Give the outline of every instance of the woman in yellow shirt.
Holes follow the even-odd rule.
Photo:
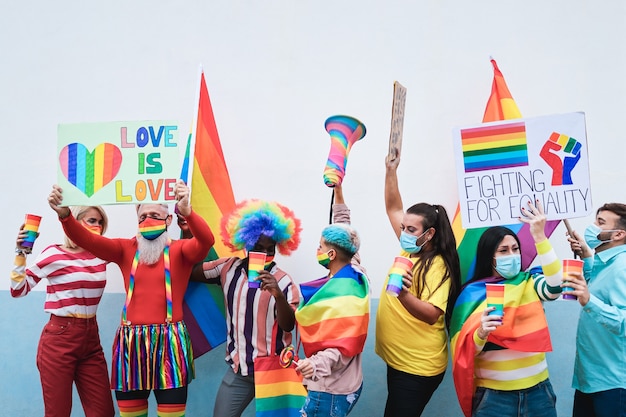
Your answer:
[[[448,360],[446,325],[448,306],[452,307],[460,284],[460,268],[455,239],[446,211],[442,206],[419,202],[404,211],[398,186],[397,173],[399,157],[392,158],[388,157],[386,161],[385,194],[386,212],[402,248],[401,255],[415,260],[411,276],[408,272],[403,279],[403,288],[398,297],[389,296],[383,288],[380,299],[376,321],[376,353],[387,363],[387,379],[388,395],[385,410],[385,417],[415,417],[420,415],[444,376]]]

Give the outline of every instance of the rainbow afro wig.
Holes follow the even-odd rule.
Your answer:
[[[276,243],[278,251],[284,255],[288,255],[299,246],[300,240],[301,224],[292,211],[278,203],[253,199],[243,201],[236,205],[231,213],[224,216],[221,221],[221,236],[225,245],[235,251],[243,249],[251,251],[262,234],[270,238]]]
[[[345,224],[337,223],[328,226],[324,228],[321,235],[325,242],[341,249],[350,255],[354,255],[359,250],[360,244],[360,239],[356,231],[351,227]]]

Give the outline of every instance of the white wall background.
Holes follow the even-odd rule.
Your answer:
[[[626,202],[623,185],[626,178],[624,120],[626,105],[626,54],[622,48],[626,33],[626,4],[621,0],[597,2],[563,0],[514,2],[499,0],[455,1],[350,0],[340,1],[175,1],[151,0],[92,2],[58,0],[8,2],[0,15],[0,116],[4,149],[0,154],[0,175],[5,185],[0,247],[3,265],[12,265],[14,238],[26,211],[45,215],[35,251],[62,240],[62,231],[45,200],[56,177],[56,126],[60,123],[173,119],[185,127],[192,122],[199,64],[203,64],[220,136],[237,200],[251,197],[276,200],[292,208],[303,221],[301,248],[291,257],[278,260],[299,283],[324,274],[314,258],[320,230],[327,222],[331,191],[321,181],[330,141],[322,125],[328,116],[339,113],[352,115],[366,123],[368,135],[352,149],[344,185],[346,198],[363,241],[362,256],[378,294],[389,263],[399,247],[386,218],[383,201],[384,160],[389,133],[393,81],[398,80],[408,88],[400,184],[405,206],[420,201],[444,204],[452,217],[457,201],[451,127],[480,122],[491,87],[492,71],[488,56],[493,54],[524,117],[576,111],[586,111],[594,208],[606,201]],[[137,229],[132,206],[116,206],[107,208],[112,223],[108,236],[132,236]],[[561,256],[569,256],[559,226],[554,241]],[[107,291],[123,291],[115,267]],[[592,220],[587,218],[571,221],[580,230]],[[9,281],[0,280],[0,289],[8,289]]]

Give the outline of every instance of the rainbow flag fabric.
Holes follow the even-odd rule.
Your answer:
[[[522,116],[508,88],[504,78],[495,61],[491,60],[494,71],[494,75],[491,93],[487,103],[483,118],[483,123],[503,120],[520,119]],[[461,222],[460,205],[457,206],[452,224],[452,228],[456,239],[461,268],[462,281],[466,281],[473,275],[477,243],[485,228],[464,229]],[[527,269],[531,264],[537,255],[535,246],[528,225],[521,222],[517,224],[507,225],[519,238],[522,246],[522,270]],[[502,136],[491,132],[495,139],[492,145],[484,138],[489,138],[489,134],[482,136],[481,146],[488,149],[487,154],[495,155],[496,149],[502,149]],[[516,142],[518,147],[525,143],[525,132],[522,137],[521,127],[518,126],[512,130],[518,129],[507,139],[518,137],[507,144],[511,145]],[[559,220],[547,222],[545,228],[546,236],[549,237],[559,224]],[[515,158],[511,158],[510,164],[523,162],[521,147],[516,155],[519,159],[515,163]],[[482,155],[483,161],[489,159]],[[513,127],[517,122],[510,123]],[[476,169],[477,165],[471,168]],[[516,154],[511,152],[511,156]]]
[[[233,209],[235,202],[227,167],[223,154],[205,79],[202,72],[200,82],[195,135],[190,134],[185,159],[183,163],[181,177],[187,183],[189,171],[191,171],[191,204],[194,211],[204,218],[213,232],[217,234],[222,216]],[[195,359],[226,341],[226,323],[222,288],[216,285],[190,282],[183,302],[184,316],[192,342]],[[233,253],[218,238],[205,260],[212,260],[222,257],[239,256],[240,252]],[[193,160],[189,156],[193,137],[195,137]]]
[[[498,283],[505,284],[504,293],[504,308],[505,320],[503,325],[489,335],[487,341],[503,348],[526,352],[546,352],[552,350],[548,326],[540,299],[537,295],[530,273],[522,272],[515,278],[506,280],[496,277],[475,281],[464,287],[455,304],[450,329],[450,345],[452,354],[453,377],[459,402],[466,417],[471,416],[472,400],[474,389],[474,366],[475,346],[473,335],[479,326],[483,310],[487,307],[485,283]],[[505,324],[515,322],[514,326]]]
[[[528,165],[528,156],[525,122],[515,122],[504,125],[479,127],[477,128],[461,129],[462,150],[465,172],[472,172],[504,168],[508,168]]]
[[[285,417],[300,416],[300,411],[305,401],[307,394],[306,390],[302,384],[302,376],[296,372],[294,368],[284,368],[280,366],[278,356],[275,355],[255,360],[254,370],[255,390],[255,405],[257,417]]]
[[[367,278],[350,265],[346,265],[331,278],[324,278],[300,285],[304,300],[296,310],[296,318],[303,348],[306,356],[310,356],[322,350],[329,348],[337,348],[345,356],[352,357],[362,352],[366,340],[369,321],[369,286]]]

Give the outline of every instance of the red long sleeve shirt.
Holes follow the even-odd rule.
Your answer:
[[[182,303],[193,265],[203,260],[214,243],[214,236],[205,221],[198,215],[192,212],[186,219],[195,238],[180,240],[172,240],[170,247],[170,268],[173,304],[172,309],[172,320],[175,322],[183,319]],[[131,301],[127,309],[127,319],[132,325],[143,324],[152,324],[165,323],[166,317],[165,269],[163,255],[158,262],[152,265],[139,263],[135,276],[135,285]],[[60,220],[68,237],[79,246],[101,259],[115,263],[119,266],[123,275],[126,291],[128,291],[131,268],[137,246],[136,238],[127,239],[117,238],[110,239],[99,235],[93,234],[81,225],[71,215]]]

